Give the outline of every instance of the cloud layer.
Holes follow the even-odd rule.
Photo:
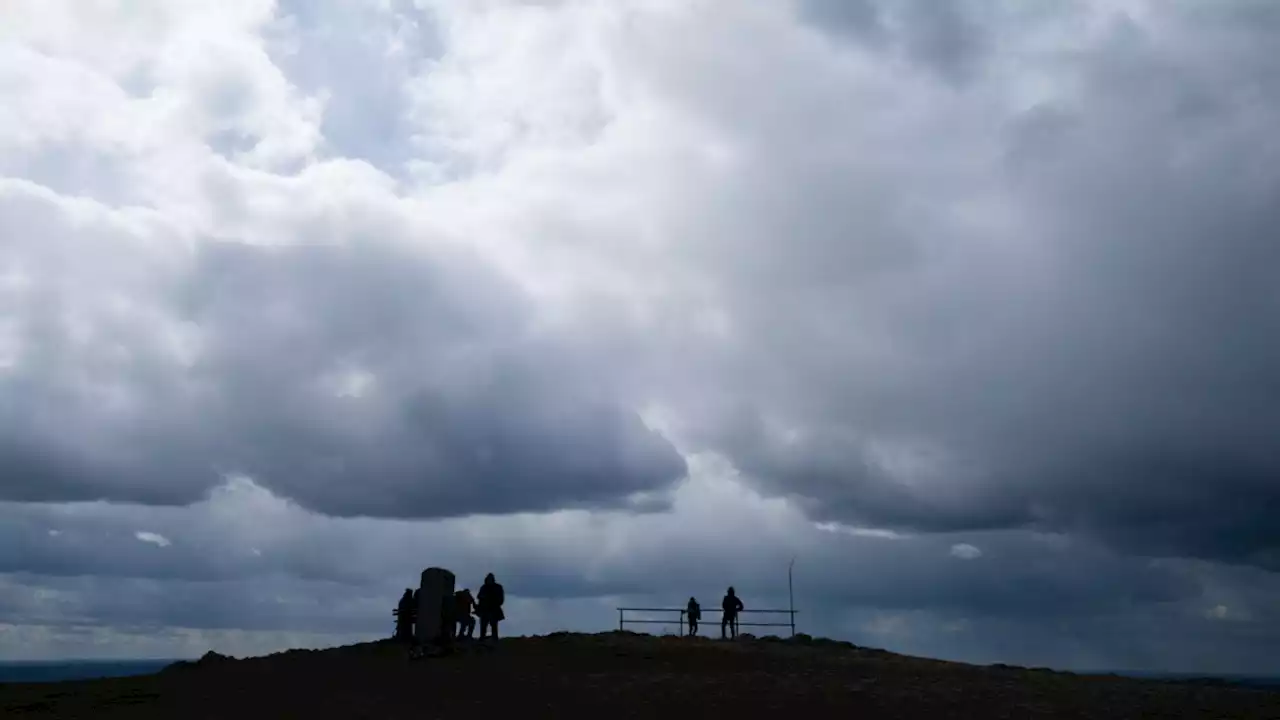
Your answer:
[[[788,2],[237,2],[83,6],[67,2],[17,2],[0,34],[0,508],[1,655],[68,653],[83,636],[132,655],[208,641],[247,650],[379,634],[399,588],[436,561],[505,577],[521,629],[610,626],[615,604],[642,596],[669,604],[734,583],[756,607],[785,599],[778,571],[798,555],[809,629],[908,651],[972,659],[1080,666],[1273,670],[1279,627],[1267,601],[1280,570],[1280,463],[1269,429],[1280,425],[1280,299],[1273,282],[1280,189],[1278,14],[1268,2]]]

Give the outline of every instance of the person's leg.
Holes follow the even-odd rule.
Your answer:
[[[721,630],[722,639],[725,639],[727,636],[727,631],[728,625],[730,621],[728,614],[722,615]]]
[[[487,631],[489,622],[487,618],[481,616],[480,621],[480,639],[482,640],[486,638]]]

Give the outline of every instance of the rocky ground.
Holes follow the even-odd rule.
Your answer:
[[[1280,718],[1280,693],[1207,685],[1082,676],[1001,666],[981,667],[900,656],[841,643],[806,638],[724,641],[646,636],[617,632],[594,635],[558,634],[544,637],[503,639],[497,647],[473,645],[450,657],[409,660],[405,648],[387,641],[321,651],[294,651],[240,661],[211,655],[199,662],[177,665],[153,676],[44,684],[0,684],[0,718],[465,718],[479,720],[504,712],[519,718],[582,716],[600,718],[740,717],[975,718]]]

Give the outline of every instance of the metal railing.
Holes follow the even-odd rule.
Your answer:
[[[619,615],[619,630],[624,631],[627,625],[656,624],[669,625],[674,620],[678,623],[679,633],[682,637],[685,633],[685,627],[687,610],[683,608],[649,608],[622,607],[617,608]],[[789,615],[787,622],[735,622],[736,627],[785,627],[790,629],[791,636],[795,636],[795,616],[798,611],[791,609],[744,609],[740,615],[752,613],[759,614]],[[625,614],[629,612],[650,614],[657,613],[678,614],[677,618],[660,619],[628,618]],[[724,613],[719,609],[703,609],[702,614],[719,613]]]

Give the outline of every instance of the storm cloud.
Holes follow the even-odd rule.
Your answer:
[[[12,629],[0,655],[58,655],[86,637],[122,653],[191,651],[200,642],[247,651],[384,634],[389,605],[425,564],[503,576],[518,631],[610,627],[621,602],[677,603],[695,591],[706,602],[734,583],[754,607],[785,602],[785,567],[795,556],[807,629],[899,650],[991,662],[1166,669],[1276,671],[1280,464],[1272,429],[1280,426],[1280,149],[1279,14],[1270,2],[829,2],[280,2],[241,0],[84,7],[74,2],[20,2],[8,11],[0,54],[0,620]]]

